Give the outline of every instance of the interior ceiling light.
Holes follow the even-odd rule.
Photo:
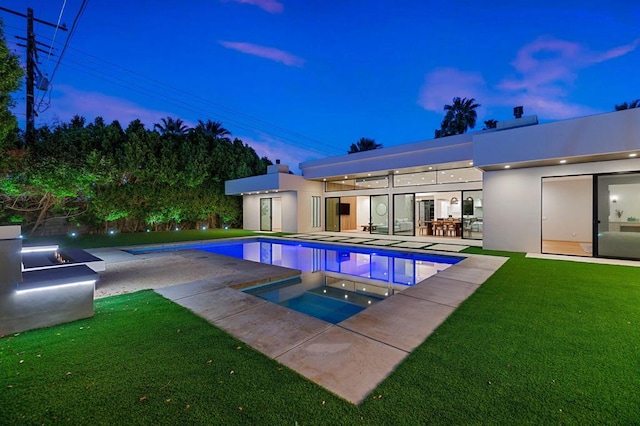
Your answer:
[[[629,154],[629,157],[635,157],[638,155],[636,153],[633,153]]]
[[[563,159],[562,161],[561,159],[559,163],[562,164],[564,164],[568,161]]]
[[[505,165],[504,168],[506,169],[508,169],[512,166],[508,165]]]

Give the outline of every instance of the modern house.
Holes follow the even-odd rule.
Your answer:
[[[226,182],[226,194],[243,196],[244,229],[301,233],[327,231],[398,235],[428,238],[481,240],[485,249],[636,259],[640,257],[640,109],[631,109],[538,125],[536,116],[526,116],[502,122],[492,129],[300,163],[302,176],[290,174],[287,166],[277,164],[270,167],[267,174]]]

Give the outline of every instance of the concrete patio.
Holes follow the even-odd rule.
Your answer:
[[[460,254],[467,258],[434,276],[382,301],[346,320],[335,325],[285,308],[243,292],[238,289],[261,282],[276,281],[299,275],[299,271],[232,258],[194,250],[147,254],[135,256],[118,249],[102,249],[90,251],[107,262],[107,269],[101,276],[96,293],[98,297],[152,287],[161,295],[183,306],[246,343],[348,401],[358,404],[386,378],[408,354],[424,341],[447,317],[508,259],[500,257]]]

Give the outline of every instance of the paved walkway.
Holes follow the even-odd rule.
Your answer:
[[[199,251],[184,251],[135,256],[119,250],[90,251],[107,262],[107,270],[98,285],[97,293],[112,294],[122,285],[137,281],[147,288],[155,288],[158,293],[185,307],[258,350],[350,402],[358,404],[397,367],[400,362],[429,336],[448,316],[508,259],[494,256],[463,255],[466,259],[419,283],[378,303],[354,316],[336,325],[290,310],[237,290],[242,287],[260,282],[274,281],[299,275],[299,271],[235,259]],[[400,242],[408,242],[404,237]]]

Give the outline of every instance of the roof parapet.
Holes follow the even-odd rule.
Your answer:
[[[276,160],[276,164],[270,165],[267,166],[267,174],[281,173],[288,174],[290,173],[288,165],[284,165],[280,164],[279,160]]]
[[[514,119],[505,121],[499,121],[496,126],[496,130],[503,130],[534,125],[538,125],[538,120],[537,115],[531,115],[533,116],[528,116]]]

